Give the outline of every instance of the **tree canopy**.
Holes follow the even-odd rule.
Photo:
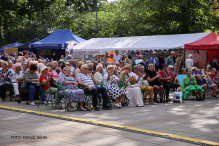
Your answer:
[[[121,37],[132,36],[155,35],[171,34],[194,33],[210,31],[214,31],[219,32],[219,15],[212,11],[212,7],[217,5],[205,0],[118,0],[114,2],[108,3],[107,0],[38,0],[9,0],[5,1],[0,1],[0,46],[19,41],[17,42],[25,43],[37,37],[41,39],[58,29],[69,29],[74,33],[85,39],[88,39],[96,37]],[[98,28],[96,33],[96,9],[97,11],[97,26]],[[93,5],[90,5],[92,1]],[[97,9],[96,6],[96,1],[97,3]]]

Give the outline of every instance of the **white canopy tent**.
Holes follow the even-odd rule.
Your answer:
[[[73,52],[84,51],[104,51],[125,50],[165,50],[179,48],[184,48],[184,44],[191,43],[200,40],[210,34],[211,33],[194,33],[190,34],[184,34],[168,35],[164,35],[144,36],[127,37],[107,38],[93,38],[78,45],[74,47]]]

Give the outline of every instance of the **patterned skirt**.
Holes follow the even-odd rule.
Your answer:
[[[65,89],[65,94],[64,99],[66,103],[79,102],[85,102],[85,95],[83,90],[81,89],[75,88],[77,89]]]
[[[115,99],[121,96],[121,95],[125,95],[125,90],[118,87],[119,86],[111,85],[109,89],[108,96],[109,96],[113,99]]]

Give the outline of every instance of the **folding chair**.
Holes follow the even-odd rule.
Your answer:
[[[63,97],[65,96],[65,92],[64,88],[57,83],[56,86],[57,86],[58,94],[57,101]],[[65,102],[65,112],[67,108],[67,105]],[[62,90],[62,93],[60,93],[60,90]],[[61,101],[61,105],[62,107],[62,103]],[[57,102],[56,103],[57,105]]]
[[[51,95],[52,96],[53,94],[55,99],[55,94],[57,93],[52,93],[50,86],[42,83],[40,82],[39,82],[41,90],[42,90],[42,94],[39,101],[38,106],[38,108],[42,99],[43,95]],[[49,87],[50,92],[48,93],[44,92],[42,86],[43,85]],[[56,108],[56,106],[58,99],[56,99],[56,102],[55,107],[53,105],[53,100],[51,97],[52,104],[52,108],[55,108]],[[47,107],[48,102],[48,100],[46,105]]]

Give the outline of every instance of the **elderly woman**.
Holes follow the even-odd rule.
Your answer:
[[[94,64],[91,62],[89,64],[88,62],[88,67],[90,72],[93,74],[94,74],[94,70],[93,69]]]
[[[30,67],[29,71],[27,71],[24,73],[22,87],[21,85],[21,89],[25,90],[29,90],[29,97],[30,105],[35,106],[34,99],[35,92],[36,92],[37,90],[41,97],[42,93],[42,92],[40,88],[39,79],[36,72],[37,70],[37,66],[33,64]],[[42,101],[43,101],[45,105],[46,104],[45,97],[44,95]]]
[[[55,97],[57,98],[58,96],[58,92],[57,88],[52,87],[51,82],[52,76],[53,78],[53,73],[50,74],[50,76],[48,76],[48,69],[47,67],[43,65],[43,66],[40,67],[41,77],[40,75],[39,82],[40,82],[44,84],[46,84],[44,85],[42,85],[43,91],[46,93],[50,93],[51,90],[51,93],[55,93]],[[61,109],[59,108],[63,108],[59,105],[59,102],[57,102],[56,108]],[[44,86],[47,85],[51,86],[50,87],[50,89],[48,86]]]
[[[8,69],[14,70],[12,61],[10,60],[6,61],[8,62]]]
[[[54,66],[53,63],[54,62],[50,62],[47,64],[48,70],[47,76],[48,75],[49,77],[52,73],[53,74],[53,78],[56,79],[59,77],[59,76],[56,71],[52,70]]]
[[[143,76],[145,74],[144,71],[144,66],[139,64],[139,73]]]
[[[22,71],[25,72],[27,71],[28,67],[28,65],[27,64],[23,64],[22,67]]]
[[[24,81],[23,80],[23,76],[24,74],[21,70],[21,65],[18,63],[14,65],[14,71],[12,77],[12,85],[14,89],[15,97],[15,101],[19,100],[18,99],[19,91],[19,87],[18,82]]]
[[[61,70],[63,71],[59,73],[59,77],[64,75],[64,69],[66,66],[65,65],[61,65]]]
[[[71,103],[74,102],[79,102],[80,104],[79,110],[81,111],[85,111],[87,110],[83,108],[83,104],[85,101],[85,97],[84,92],[83,90],[78,88],[78,84],[72,76],[70,75],[71,69],[70,67],[65,67],[64,70],[64,75],[59,77],[58,81],[59,85],[60,85],[64,88],[65,92],[65,96],[64,97],[65,101],[68,105],[67,106],[67,110],[73,112],[74,110],[74,108]],[[63,91],[60,87],[60,93],[63,94]]]
[[[120,64],[121,63],[117,62],[115,64],[117,68],[117,71],[120,72],[121,70]]]
[[[163,86],[159,79],[160,79],[161,75],[156,73],[154,64],[149,64],[148,67],[149,69],[146,74],[145,79],[148,81],[149,85],[153,87],[154,91],[154,102],[159,103],[159,101],[157,99],[157,95],[160,91],[160,95],[161,97],[160,102],[163,102],[163,95],[164,89],[163,91]]]
[[[8,67],[8,63],[6,61],[2,61],[1,63],[0,74],[0,101],[2,101],[2,99],[5,100],[6,94],[6,89],[11,88],[12,88],[12,83],[11,85],[12,79],[12,75],[11,70],[6,67]]]
[[[142,82],[144,78],[144,76],[140,74],[139,69],[140,71],[140,69],[139,65],[135,65],[134,68],[134,73],[132,75],[134,78],[134,82],[138,84],[136,85],[138,85],[140,89],[145,91],[144,99],[144,103],[147,104],[148,104],[146,98],[147,100],[147,95],[149,95],[150,93],[151,104],[156,104],[153,100],[153,87],[146,86],[142,86]]]
[[[202,100],[204,100],[204,98],[202,98],[201,93],[205,92],[204,91],[204,89],[203,89],[198,85],[197,84],[196,80],[194,76],[192,76],[192,72],[191,69],[187,69],[186,72],[187,72],[187,76],[185,77],[184,78],[182,84],[182,88],[184,88],[182,92],[183,94],[182,99],[187,99],[191,94],[192,92],[196,97],[197,101]],[[198,96],[197,94],[198,92]]]
[[[53,61],[53,66],[54,64],[53,70],[57,72],[58,75],[62,70],[58,67],[58,62],[57,61]]]
[[[129,100],[129,106],[136,106],[140,107],[144,106],[144,105],[141,94],[141,90],[138,86],[132,87],[128,85],[136,83],[135,82],[135,78],[134,76],[130,76],[129,74],[131,70],[131,67],[129,65],[125,65],[125,67],[124,65],[121,71],[123,74],[120,75],[120,77],[123,76],[121,81],[120,82],[126,86],[126,95]]]
[[[120,108],[122,107],[121,103],[122,99],[125,94],[125,90],[118,87],[117,82],[120,82],[122,79],[123,74],[122,73],[120,78],[116,77],[118,76],[113,75],[113,70],[115,69],[113,65],[108,65],[107,68],[108,74],[105,74],[104,77],[104,84],[107,85],[109,90],[108,95],[114,99],[115,99],[115,104],[116,108]]]
[[[77,65],[79,67],[75,70],[74,75],[75,80],[77,78],[77,74],[80,72],[81,68],[81,67],[83,64],[82,60],[81,62],[80,60]]]
[[[94,75],[94,77],[97,82],[97,84],[101,84],[99,83],[102,82],[104,79],[103,67],[102,64],[98,64],[96,67],[97,71]]]

